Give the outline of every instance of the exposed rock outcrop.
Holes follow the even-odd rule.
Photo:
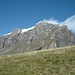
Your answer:
[[[70,30],[68,30],[67,26],[61,26],[52,24],[42,21],[38,22],[35,26],[36,27],[33,27],[27,30],[17,29],[13,30],[10,34],[6,34],[6,35],[0,37],[0,54],[8,54],[17,53],[21,53],[29,51],[38,50],[52,48],[61,47],[74,45],[75,44],[74,35]]]

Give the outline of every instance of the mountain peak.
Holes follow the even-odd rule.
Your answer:
[[[36,22],[36,25],[41,24],[46,25],[48,23],[43,20],[41,22],[40,20],[37,24]]]
[[[12,33],[18,33],[22,30],[17,28],[13,30]]]
[[[27,29],[17,29],[19,28],[14,29],[11,33],[8,33],[8,35],[3,37],[0,37],[0,54],[4,54],[15,53],[21,53],[29,51],[38,50],[52,48],[61,47],[75,45],[75,43],[74,36],[71,31],[70,32],[66,26],[62,26],[49,23],[48,23],[44,21],[40,21],[36,24],[37,25]]]

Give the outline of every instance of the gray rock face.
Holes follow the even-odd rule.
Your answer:
[[[66,26],[62,26],[51,24],[46,22],[40,21],[40,22],[36,24],[34,28],[27,30],[29,31],[24,31],[21,29],[16,29],[11,32],[11,33],[0,37],[0,55],[3,54],[10,54],[17,53],[21,53],[29,51],[38,50],[52,48],[61,47],[74,45],[75,43],[74,37],[73,33],[69,30],[68,29]]]

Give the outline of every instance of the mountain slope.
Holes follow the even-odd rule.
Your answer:
[[[42,21],[38,22],[34,27],[27,29],[16,29],[14,30],[10,33],[0,37],[0,55],[10,54],[21,53],[31,51],[45,49],[60,47],[75,45],[75,42],[73,33],[69,30],[68,30],[67,26],[61,26],[52,24]]]
[[[73,47],[65,47],[52,49],[37,51],[29,52],[21,54],[17,54],[4,56],[0,56],[0,75],[75,75],[75,46],[71,46]]]

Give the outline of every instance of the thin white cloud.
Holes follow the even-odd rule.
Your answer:
[[[72,16],[68,18],[63,22],[61,23],[68,26],[68,28],[74,32],[75,32],[75,15]]]
[[[62,25],[66,25],[68,28],[74,32],[75,32],[75,15],[74,15],[70,17],[65,20],[66,21],[60,22],[60,21],[53,18],[49,19],[50,20],[45,19],[43,20],[49,23]]]
[[[42,20],[45,21],[49,23],[55,24],[59,24],[59,21],[54,19],[52,16],[52,18],[48,20],[46,19]]]

